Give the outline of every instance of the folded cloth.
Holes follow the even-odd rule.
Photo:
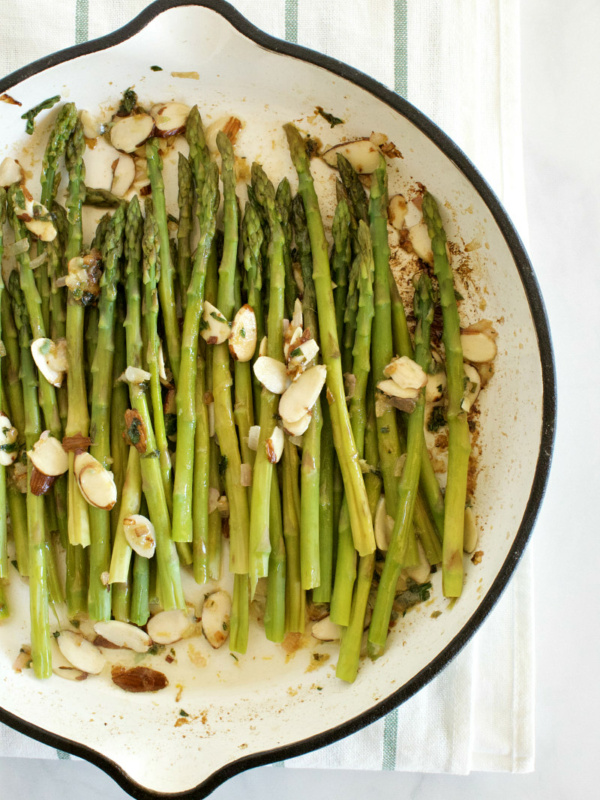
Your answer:
[[[507,207],[523,237],[526,231],[520,112],[519,0],[411,0],[270,0],[264,4],[249,0],[233,0],[233,5],[259,27],[273,35],[303,44],[353,65],[408,98],[446,131],[469,155]],[[525,772],[533,770],[534,744],[532,557],[528,550],[502,598],[473,640],[436,679],[387,717],[336,744],[284,763],[286,767],[341,768],[466,774],[474,770]],[[129,21],[149,3],[139,0],[55,0],[51,5],[24,0],[4,8],[5,40],[0,55],[0,73],[7,73],[54,50],[106,34]],[[0,756],[69,757],[0,725]]]

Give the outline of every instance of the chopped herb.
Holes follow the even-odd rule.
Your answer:
[[[34,120],[41,111],[51,108],[62,99],[60,95],[56,95],[43,101],[26,112],[20,118],[27,120],[26,125],[26,133],[32,135],[34,131]]]
[[[52,632],[52,636],[57,639],[60,635],[60,631],[59,630]]]
[[[49,339],[47,339],[40,348],[40,352],[44,355],[47,355],[50,351],[52,343]]]
[[[290,357],[297,357],[301,355],[302,355],[302,351],[300,347],[299,347],[297,348],[296,348],[291,352]]]
[[[161,653],[165,649],[165,645],[161,645],[154,643],[149,649],[146,653],[141,655],[157,655]]]
[[[343,119],[337,117],[330,113],[325,111],[321,106],[317,106],[315,110],[318,114],[324,118],[330,124],[331,128],[344,123]]]
[[[237,663],[239,660],[235,654],[234,653],[230,653],[231,656]]]
[[[204,331],[205,330],[209,327],[208,321],[203,318],[201,318],[200,323],[200,329],[199,327],[200,332]]]
[[[228,624],[227,622],[223,622],[222,625],[223,631],[227,632],[228,630]]]
[[[189,715],[184,709],[180,709],[179,714],[179,716],[184,717],[189,717]]]
[[[458,291],[455,288],[454,293],[455,297],[457,301],[461,301],[465,299],[464,298],[462,294]]]
[[[308,157],[311,158],[319,156],[321,151],[321,142],[316,138],[311,137],[307,137],[305,144]]]
[[[322,691],[322,688],[324,687],[318,686],[314,687],[317,689],[315,690]]]
[[[210,312],[210,316],[216,320],[220,322],[225,323],[227,324],[227,320],[220,314],[216,312]]]
[[[385,426],[381,428],[380,431],[383,434],[388,434],[389,432],[389,426]]]
[[[442,612],[439,610],[437,610],[433,612],[432,611],[431,618],[436,619],[440,616],[441,616]]]
[[[441,406],[434,406],[427,426],[428,431],[435,433],[438,432],[440,428],[446,425],[446,417],[444,408]]]
[[[70,623],[74,628],[79,629],[81,624],[79,620],[75,619],[71,620],[70,619]]]
[[[15,569],[18,569],[18,565],[16,560],[11,560],[11,564],[13,565]]]
[[[170,653],[172,656],[176,656],[176,652],[174,648],[170,648]]]
[[[167,216],[168,221],[172,222],[176,224],[179,224],[179,219],[172,214],[170,212]]]
[[[138,100],[136,92],[131,88],[126,89],[124,93],[119,107],[116,113],[116,115],[120,117],[129,116],[137,105],[137,100]]]
[[[429,599],[432,586],[430,582],[422,584],[418,584],[413,581],[409,581],[407,589],[396,597],[394,603],[394,608],[397,613],[404,616],[409,609],[414,606]]]
[[[246,333],[244,328],[241,328],[240,331],[240,335],[244,340],[246,337]]]
[[[157,65],[153,65],[149,68],[154,72],[163,71],[163,68]]]
[[[8,443],[1,445],[0,446],[0,450],[1,452],[10,453],[16,452],[18,449],[18,444],[19,443],[16,442],[12,443]]]
[[[137,417],[134,417],[131,422],[127,430],[127,435],[131,444],[135,445],[139,443],[141,438],[142,420]]]
[[[219,474],[222,478],[225,474],[228,466],[228,460],[227,456],[223,455],[222,455],[219,462]]]

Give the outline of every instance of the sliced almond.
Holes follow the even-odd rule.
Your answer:
[[[481,379],[477,370],[470,364],[464,363],[463,365],[466,378],[463,398],[461,402],[461,408],[468,413],[470,411],[478,396],[481,386]]]
[[[118,647],[132,650],[139,653],[146,653],[152,644],[152,638],[140,628],[132,624],[116,620],[109,621],[102,621],[94,623],[94,629],[97,634]]]
[[[312,625],[311,633],[313,637],[321,641],[337,641],[341,639],[342,631],[342,627],[333,622],[330,616],[326,616]]]
[[[297,297],[294,303],[294,309],[292,318],[291,323],[293,329],[302,328],[303,324],[303,310],[302,301]]]
[[[388,380],[382,381],[377,384],[378,389],[389,397],[410,400],[415,400],[418,396],[419,390],[414,388],[404,389],[398,386],[396,382],[390,379]]]
[[[128,366],[126,370],[121,375],[118,380],[131,384],[139,385],[147,382],[151,380],[151,373],[136,367]]]
[[[53,673],[58,676],[65,679],[75,681],[80,681],[87,678],[87,672],[84,672],[73,665],[65,658],[60,649],[56,638],[52,636],[50,642],[51,647],[52,669]]]
[[[446,376],[445,372],[438,372],[427,377],[426,396],[426,402],[435,402],[442,398],[447,382]]]
[[[111,675],[113,683],[124,691],[134,693],[154,692],[162,690],[168,686],[168,681],[165,675],[160,671],[139,665],[128,669],[118,665],[112,666]]]
[[[382,494],[377,505],[374,521],[374,529],[377,548],[383,552],[387,552],[393,531],[394,523],[393,518],[387,515],[385,498]]]
[[[418,390],[427,385],[427,375],[423,369],[412,359],[406,356],[395,358],[384,368],[384,374],[391,379],[402,389],[407,389]]]
[[[113,166],[113,177],[111,187],[111,192],[118,197],[124,197],[134,182],[136,169],[134,161],[132,157],[128,155],[121,155],[115,162]]]
[[[57,230],[53,223],[50,219],[32,219],[24,222],[27,229],[42,241],[47,242],[53,242],[57,235]]]
[[[0,466],[6,467],[12,465],[16,460],[18,456],[18,431],[12,424],[9,418],[4,413],[0,412]]]
[[[319,347],[317,343],[313,338],[308,340],[291,349],[288,364],[288,373],[294,381],[300,376],[316,357],[319,351]]]
[[[89,674],[99,674],[104,667],[106,659],[99,649],[81,635],[68,630],[64,630],[60,634],[57,641],[59,649],[68,662],[78,669]]]
[[[408,233],[410,242],[415,253],[420,259],[429,265],[433,265],[433,253],[426,223],[422,221],[410,228]]]
[[[278,427],[275,427],[270,437],[266,440],[265,445],[268,459],[272,463],[278,463],[283,453],[284,445],[284,435],[282,429]]]
[[[57,346],[51,339],[45,338],[40,338],[35,340],[31,344],[31,351],[34,362],[44,377],[49,383],[58,388],[62,385],[67,366],[57,352]],[[55,368],[64,365],[64,370]]]
[[[205,301],[203,310],[200,333],[202,337],[208,344],[217,345],[228,340],[230,333],[230,328],[228,322],[218,308],[217,308],[207,301]]]
[[[35,496],[41,496],[48,493],[56,480],[56,476],[47,476],[41,472],[34,466],[31,471],[30,483],[29,484],[31,493]]]
[[[418,584],[426,583],[430,575],[431,569],[421,542],[417,540],[418,551],[419,555],[419,564],[416,566],[408,568],[402,571],[404,575],[410,578]]]
[[[297,421],[293,422],[284,422],[284,431],[292,437],[300,437],[305,433],[309,426],[313,415],[309,412]]]
[[[23,172],[21,167],[17,161],[10,157],[5,157],[0,164],[0,186],[7,188],[8,187],[15,183],[21,183],[23,180]]]
[[[117,491],[114,479],[113,473],[107,470],[93,456],[84,452],[75,454],[74,469],[80,490],[87,503],[95,507],[106,510],[111,510],[117,502]]]
[[[247,362],[251,360],[256,349],[257,339],[257,330],[255,313],[251,306],[247,304],[239,309],[233,321],[229,338],[229,349],[233,358],[241,362]]]
[[[249,428],[248,439],[248,448],[257,452],[260,435],[260,426],[256,425]]]
[[[268,356],[260,356],[253,365],[254,373],[257,379],[266,389],[274,394],[283,394],[290,383],[285,364],[275,359]]]
[[[323,158],[328,165],[335,168],[337,167],[337,154],[340,153],[348,160],[357,173],[370,174],[376,170],[378,166],[381,153],[378,147],[368,139],[360,139],[353,141],[339,144],[332,147],[323,153]]]
[[[44,475],[49,476],[58,476],[64,474],[68,469],[69,463],[68,456],[63,447],[61,442],[50,435],[50,431],[44,431],[38,440],[27,453],[35,468]]]
[[[282,395],[279,405],[279,413],[285,424],[299,421],[315,404],[325,383],[327,376],[327,369],[325,365],[316,365],[305,371]]]
[[[132,152],[149,138],[154,128],[154,119],[148,114],[142,113],[124,117],[116,117],[110,131],[110,139],[113,146],[118,150],[128,153]]]
[[[123,519],[123,528],[126,539],[133,551],[142,557],[151,559],[154,555],[156,547],[156,539],[155,528],[149,519],[143,515],[135,514]]]
[[[474,513],[470,506],[465,507],[464,522],[464,529],[463,548],[466,553],[471,553],[475,551],[478,541],[478,532]]]
[[[398,230],[403,229],[407,212],[407,205],[406,200],[403,195],[397,194],[390,199],[388,207],[388,218],[391,225]]]
[[[164,137],[177,135],[184,130],[191,108],[183,103],[171,101],[165,104],[160,104],[156,105],[151,109],[151,113],[154,119],[157,134]]]
[[[234,145],[238,133],[242,126],[241,120],[234,116],[224,116],[216,120],[206,127],[205,134],[205,141],[210,152],[214,155],[218,155],[219,151],[217,145],[217,138],[219,131],[225,133]]]
[[[268,337],[264,336],[261,341],[259,348],[259,356],[267,356],[268,348],[267,338]]]
[[[497,348],[496,343],[493,337],[485,333],[477,331],[463,330],[460,338],[464,358],[475,363],[481,363],[493,361],[497,354]]]
[[[102,132],[102,125],[94,118],[90,112],[84,109],[79,112],[79,118],[83,129],[84,137],[87,139],[92,140],[98,137]]]
[[[422,199],[419,195],[416,202],[413,199],[406,204],[406,215],[404,221],[405,227],[409,229],[421,223],[423,219],[422,204]]]
[[[147,624],[147,630],[149,635],[156,644],[171,644],[180,640],[188,629],[191,623],[189,615],[185,612],[178,609],[167,611],[162,611],[150,618]]]
[[[287,329],[284,336],[284,357],[287,362],[293,349],[295,349],[302,340],[303,330],[301,326],[294,326],[290,324]]]
[[[223,590],[219,590],[209,595],[205,600],[202,611],[202,628],[205,636],[211,646],[216,649],[222,646],[228,638],[229,634],[231,607],[231,600],[229,595]]]

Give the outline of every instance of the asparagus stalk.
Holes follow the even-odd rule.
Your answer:
[[[306,590],[316,588],[321,584],[320,567],[320,532],[319,528],[320,506],[321,434],[323,422],[320,399],[312,409],[311,422],[302,439],[300,536],[301,552],[301,569],[302,587]],[[309,329],[314,339],[319,342],[316,294],[312,274],[312,258],[310,241],[302,199],[298,194],[294,199],[293,208],[294,231],[298,258],[300,263],[304,287],[303,300],[303,317],[305,329]]]
[[[277,642],[283,641],[286,630],[286,549],[284,540],[281,501],[279,485],[276,474],[271,484],[269,528],[271,551],[269,555],[269,560],[267,584],[267,597],[264,620],[265,634],[270,641]]]
[[[114,209],[126,202],[122,198],[118,197],[108,190],[86,186],[85,190],[84,205],[99,208],[103,208]]]
[[[253,596],[258,579],[267,575],[269,556],[271,546],[269,532],[271,484],[275,468],[268,458],[265,445],[275,428],[279,397],[263,387],[260,403],[260,434],[253,476],[250,529],[250,570],[251,592]],[[252,165],[253,184],[257,199],[267,214],[270,228],[269,256],[269,312],[267,326],[267,356],[283,362],[283,341],[282,322],[285,304],[285,263],[284,258],[285,238],[275,203],[275,190],[261,166],[256,163]]]
[[[360,180],[358,175],[350,163],[342,154],[338,152],[337,157],[337,165],[343,185],[345,190],[350,212],[356,221],[357,225],[360,220],[369,223],[369,206],[365,190]]]
[[[193,537],[192,498],[193,494],[194,452],[197,415],[196,402],[196,379],[198,355],[198,340],[204,301],[204,291],[208,259],[212,250],[216,227],[216,214],[219,200],[217,167],[214,163],[206,172],[201,201],[198,205],[198,217],[200,225],[200,240],[195,254],[192,274],[187,294],[187,300],[182,339],[180,378],[177,387],[178,443],[176,454],[174,491],[173,496],[173,539],[178,542],[191,542]]]
[[[333,571],[334,541],[334,525],[337,526],[337,521],[334,521],[334,472],[336,463],[330,414],[328,404],[324,403],[322,407],[323,424],[321,434],[321,460],[319,502],[319,567],[320,581],[319,585],[312,590],[312,600],[316,603],[329,603],[331,598]]]
[[[351,262],[350,221],[348,202],[342,198],[337,204],[333,220],[332,231],[334,246],[331,257],[331,262],[333,277],[336,287],[334,291],[334,300],[338,341],[342,341],[344,328],[344,317],[348,291],[348,281]]]
[[[20,379],[20,363],[18,335],[14,320],[8,292],[4,291],[1,296],[0,303],[0,312],[2,320],[2,341],[4,345],[6,354],[1,360],[2,374],[2,386],[7,396],[11,411],[10,420],[17,429],[22,440],[24,429],[23,395]]]
[[[170,364],[176,387],[178,384],[180,367],[181,347],[177,317],[174,287],[174,273],[171,256],[161,159],[156,140],[151,138],[146,144],[146,154],[148,171],[152,192],[152,200],[155,218],[158,229],[160,246],[159,254],[160,266],[160,279],[158,288],[164,324],[166,345]]]
[[[187,294],[192,270],[191,237],[193,226],[194,187],[191,167],[189,161],[180,152],[178,163],[178,193],[179,219],[177,237],[178,246],[177,251],[177,268],[181,294],[182,309],[185,313],[187,302]]]
[[[289,180],[283,177],[277,188],[275,198],[275,205],[280,221],[285,241],[284,251],[285,283],[285,313],[288,319],[292,318],[295,300],[297,295],[297,288],[293,273],[291,252],[292,238],[292,195]]]
[[[67,143],[71,136],[77,123],[77,110],[74,103],[66,103],[60,110],[56,118],[55,124],[50,134],[42,162],[41,184],[42,186],[41,203],[50,210],[56,193],[56,177],[60,159],[64,153]]]
[[[407,566],[407,555],[409,551],[413,512],[418,491],[419,477],[424,442],[422,434],[424,420],[425,398],[425,389],[422,388],[415,408],[408,421],[408,431],[407,454],[398,489],[398,507],[391,539],[379,585],[368,637],[369,654],[374,658],[379,657],[384,650],[397,582],[403,567]],[[430,329],[433,318],[434,306],[430,278],[422,272],[416,287],[414,299],[415,316],[417,320],[415,335],[416,361],[426,371],[430,365]]]
[[[92,404],[90,426],[94,438],[89,452],[108,470],[112,463],[110,445],[110,413],[112,393],[114,348],[114,329],[119,266],[123,251],[123,239],[126,223],[124,207],[118,206],[108,225],[102,253],[104,265],[99,303],[98,336],[95,356],[92,365]],[[92,506],[89,513],[90,523],[90,567],[88,609],[91,619],[102,620],[110,619],[111,611],[110,584],[105,584],[103,577],[110,567],[110,512]],[[132,203],[129,208],[127,218],[129,222]]]
[[[140,455],[134,446],[130,446],[129,451],[125,479],[120,497],[119,511],[111,559],[109,579],[110,583],[118,585],[128,584],[129,578],[129,572],[132,550],[126,539],[123,525],[123,521],[129,516],[140,513],[142,494],[142,481]]]
[[[32,464],[28,461],[27,515],[29,546],[29,576],[32,662],[36,677],[46,678],[51,676],[51,664],[48,581],[48,567],[46,557],[44,495],[37,496],[32,493],[30,487]],[[30,326],[25,299],[16,273],[12,273],[9,286],[14,305],[15,321],[18,330],[21,360],[21,377],[23,388],[26,448],[31,449],[38,439],[42,431],[40,409],[38,403],[38,388],[33,361],[30,350]]]
[[[293,163],[299,176],[299,190],[304,203],[313,256],[313,277],[316,291],[323,359],[327,367],[327,384],[332,400],[330,407],[335,446],[342,471],[346,493],[348,500],[353,537],[356,549],[362,556],[374,551],[375,545],[372,521],[369,513],[368,500],[347,410],[337,334],[330,268],[323,225],[303,139],[293,125],[287,123],[285,127]]]
[[[464,380],[463,356],[460,338],[460,323],[452,272],[446,252],[446,235],[435,199],[427,192],[423,199],[423,213],[431,240],[434,257],[434,271],[438,280],[443,319],[443,341],[446,355],[448,406],[447,412],[449,437],[448,454],[448,474],[445,503],[442,575],[443,590],[446,597],[459,597],[462,591],[463,579],[463,556],[464,510],[466,499],[468,467],[471,446],[467,415],[461,408]]]
[[[206,363],[203,355],[198,356],[195,391],[196,423],[194,450],[193,497],[192,505],[193,520],[193,567],[194,577],[197,583],[204,584],[210,579],[208,556],[209,544],[210,516],[208,512],[208,506],[210,482],[210,441],[208,413],[204,398],[205,394],[205,379]],[[220,532],[220,518],[218,522]]]
[[[248,303],[253,309],[256,317],[257,335],[257,342],[259,346],[264,336],[265,327],[261,292],[262,286],[261,263],[261,249],[264,238],[260,218],[255,206],[247,202],[242,223],[242,238],[244,267],[246,271],[248,299]],[[257,417],[260,409],[261,388],[258,380],[253,380],[254,404],[254,412]],[[252,365],[258,357],[258,346],[252,362]]]
[[[286,438],[284,445],[282,474],[283,480],[282,498],[283,516],[283,532],[285,544],[286,558],[285,609],[285,631],[290,632],[303,632],[305,627],[305,593],[302,587],[301,574],[300,543],[300,501],[298,483],[298,470],[299,462],[297,448]]]
[[[234,416],[238,431],[243,463],[253,467],[255,459],[255,451],[248,446],[248,438],[250,429],[254,424],[253,393],[253,375],[251,362],[234,360],[234,393],[235,397]],[[235,308],[239,310],[242,304],[241,299],[241,274],[236,274]]]

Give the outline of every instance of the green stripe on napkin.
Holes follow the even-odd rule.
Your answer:
[[[75,43],[79,44],[87,41],[89,37],[89,0],[77,0],[75,14]]]

